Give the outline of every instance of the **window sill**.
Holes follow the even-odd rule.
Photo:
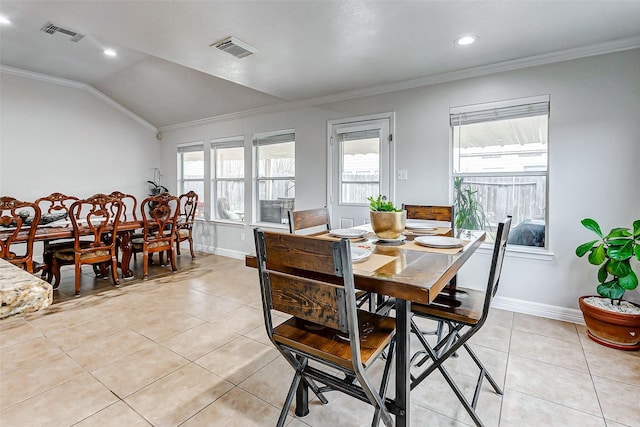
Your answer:
[[[288,224],[265,223],[263,223],[259,222],[257,223],[251,223],[250,226],[253,227],[257,227],[262,228],[284,230],[289,231],[289,227]]]
[[[506,254],[507,257],[520,258],[538,260],[549,262],[555,259],[555,254],[546,249],[542,248],[525,247],[517,245],[507,245]],[[493,244],[489,243],[483,243],[478,249],[478,253],[491,255],[493,251]]]

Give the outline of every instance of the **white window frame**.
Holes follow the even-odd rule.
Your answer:
[[[210,217],[212,221],[236,224],[244,224],[245,220],[244,216],[238,219],[231,219],[219,218],[217,204],[218,199],[217,190],[217,182],[239,182],[245,187],[246,167],[244,169],[244,175],[239,178],[217,178],[217,164],[216,159],[218,150],[228,148],[243,148],[243,164],[247,165],[244,161],[244,136],[239,136],[219,138],[210,140],[209,147],[209,166],[208,170],[210,175],[210,190],[207,194],[211,195],[210,199],[207,203],[211,214]],[[245,202],[247,195],[244,187],[243,206],[247,204]]]
[[[200,200],[205,201],[204,206],[204,211],[201,218],[197,213],[195,220],[206,220],[210,217],[207,203],[206,202],[208,172],[207,170],[208,160],[207,162],[208,154],[205,146],[207,145],[205,141],[197,141],[178,145],[176,158],[177,162],[177,189],[178,194],[184,194],[185,190],[184,186],[185,182],[203,182],[204,194],[198,194]],[[184,179],[183,160],[183,154],[188,152],[203,152],[203,156],[204,160],[203,165],[203,179]]]
[[[549,253],[549,159],[550,143],[547,133],[547,163],[546,170],[542,171],[485,172],[455,172],[456,157],[454,148],[456,127],[462,124],[495,120],[499,117],[503,119],[514,119],[520,117],[529,117],[541,115],[547,115],[548,125],[550,121],[550,96],[546,95],[536,96],[450,108],[450,188],[451,202],[454,203],[454,193],[453,182],[455,177],[497,177],[540,176],[545,178],[545,210],[544,214],[545,228],[545,243],[543,247],[516,245],[509,245],[510,250],[539,254]],[[519,106],[526,107],[522,109],[513,108]]]
[[[286,129],[282,130],[260,133],[255,133],[253,136],[253,211],[253,224],[274,228],[289,229],[286,223],[263,222],[259,220],[260,210],[260,196],[259,185],[261,181],[290,181],[294,183],[294,187],[296,181],[295,176],[277,177],[263,177],[259,176],[259,147],[266,144],[260,144],[261,139],[262,141],[282,135],[293,134],[293,140],[278,142],[267,142],[267,144],[273,144],[294,142],[294,163],[295,161],[296,134],[295,129]],[[294,197],[294,205],[295,203],[295,195]]]

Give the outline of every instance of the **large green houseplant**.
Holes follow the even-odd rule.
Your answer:
[[[482,205],[477,201],[477,190],[473,191],[469,186],[463,186],[464,182],[464,177],[454,177],[454,196],[455,218],[455,225],[456,229],[480,230],[485,230],[486,220],[486,216]]]
[[[638,288],[638,277],[632,264],[640,260],[640,220],[634,220],[632,228],[614,228],[605,236],[600,226],[594,219],[586,218],[581,221],[584,227],[595,233],[599,238],[582,244],[576,248],[576,255],[581,258],[588,253],[588,263],[598,266],[596,291],[602,298],[590,296],[581,297],[579,301],[588,329],[588,335],[597,342],[610,347],[628,350],[640,349],[640,306],[623,299],[625,292]]]

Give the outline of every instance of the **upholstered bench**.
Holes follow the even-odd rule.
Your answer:
[[[0,258],[0,319],[16,314],[32,312],[45,308],[52,304],[53,300],[53,289],[51,284]]]

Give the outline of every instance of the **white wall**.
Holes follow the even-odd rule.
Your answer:
[[[418,88],[292,111],[220,121],[166,131],[162,146],[163,169],[166,182],[175,190],[176,145],[183,142],[245,134],[246,154],[250,153],[251,135],[258,132],[296,128],[296,208],[301,209],[322,206],[326,201],[326,120],[394,111],[396,120],[396,168],[409,170],[409,181],[396,182],[396,203],[444,204],[449,202],[449,107],[544,94],[551,94],[550,136],[549,248],[553,256],[540,259],[508,255],[503,271],[499,295],[507,306],[513,301],[530,312],[544,314],[550,307],[556,317],[566,308],[574,317],[578,296],[594,292],[596,269],[574,255],[575,247],[592,237],[578,222],[585,217],[595,217],[606,229],[616,226],[631,226],[632,220],[640,218],[640,198],[637,193],[640,180],[640,50],[633,50]],[[210,223],[200,225],[199,247],[234,255],[253,251],[251,228]],[[473,257],[461,275],[464,282],[485,280],[489,262],[489,252],[485,251]],[[247,178],[247,195],[252,186]],[[636,290],[630,297],[639,300]]]
[[[115,190],[133,194],[141,200],[148,192],[146,181],[153,178],[151,168],[160,166],[159,142],[155,139],[155,131],[147,128],[86,90],[0,72],[0,194],[30,200],[56,192],[85,197],[100,192],[110,193]]]

